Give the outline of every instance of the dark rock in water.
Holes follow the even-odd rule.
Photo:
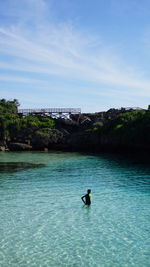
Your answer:
[[[32,150],[32,146],[27,144],[21,143],[19,143],[15,142],[17,143],[12,142],[10,144],[9,142],[9,146],[8,144],[10,150],[13,151],[28,151]]]
[[[46,166],[43,164],[37,164],[22,162],[0,162],[0,173],[14,172],[21,171],[26,169],[35,168],[40,168]]]
[[[69,169],[55,169],[51,171],[58,172],[69,172],[74,170],[70,168],[71,169],[67,168]]]

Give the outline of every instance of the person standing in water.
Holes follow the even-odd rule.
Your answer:
[[[87,192],[87,194],[81,197],[82,200],[84,204],[89,206],[90,204],[91,206],[91,189],[88,189]]]

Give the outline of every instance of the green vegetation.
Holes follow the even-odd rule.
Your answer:
[[[15,134],[16,130],[18,130],[18,126],[19,118],[17,112],[17,108],[19,105],[18,101],[15,99],[12,101],[6,101],[5,99],[1,99],[0,102],[0,138],[1,140],[5,140],[9,139],[10,136],[13,131],[14,131]]]
[[[104,123],[102,121],[98,121],[94,123],[92,128],[90,128],[87,130],[85,131],[91,132],[95,132],[100,133],[101,131],[102,128],[103,130]]]
[[[54,128],[55,125],[54,120],[49,117],[32,115],[29,115],[25,117],[20,120],[21,126],[21,128],[27,128],[31,127],[39,129],[44,128],[52,128],[50,129]]]
[[[16,139],[18,136],[22,138],[23,139],[27,138],[31,138],[32,134],[36,131],[44,128],[48,128],[52,129],[55,128],[55,123],[53,119],[47,116],[43,116],[29,115],[25,117],[20,117],[17,111],[19,104],[18,100],[14,99],[13,101],[6,101],[5,99],[1,99],[0,102],[0,140],[5,140],[7,141]]]
[[[8,101],[4,99],[0,99],[0,144],[11,149],[16,149],[11,146],[15,143],[17,149],[17,145],[26,145],[30,146],[21,149],[29,149],[29,147],[33,149],[40,149],[57,147],[62,146],[69,148],[73,146],[79,149],[83,147],[87,149],[94,146],[97,150],[101,150],[101,148],[110,150],[113,149],[119,149],[119,151],[123,151],[126,149],[142,149],[146,150],[150,149],[150,104],[147,110],[132,110],[126,111],[125,109],[119,110],[111,109],[101,115],[101,112],[99,115],[89,114],[89,123],[85,124],[82,122],[78,124],[74,128],[74,121],[59,119],[57,121],[48,116],[36,115],[28,115],[23,117],[17,112],[19,104],[18,100]],[[17,143],[24,143],[22,144],[16,144]]]
[[[1,99],[0,102],[0,113],[17,113],[17,109],[19,105],[19,104],[18,100],[14,99],[13,101],[8,101],[4,99]]]
[[[115,142],[119,145],[127,146],[143,146],[150,145],[150,110],[131,110],[133,111],[120,113],[118,117],[116,119],[112,120],[106,122],[103,127],[99,127],[99,133],[104,136],[109,137],[109,140],[113,141],[115,138]]]

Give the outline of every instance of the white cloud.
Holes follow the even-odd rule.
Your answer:
[[[106,94],[126,95],[136,97],[145,96],[150,97],[150,80],[145,79],[143,73],[138,72],[130,69],[116,53],[106,45],[102,39],[82,31],[73,27],[73,25],[65,23],[61,24],[48,23],[47,18],[44,22],[44,15],[47,8],[46,3],[42,0],[24,0],[23,2],[26,7],[26,10],[22,10],[20,5],[19,10],[15,9],[16,15],[19,19],[16,24],[11,24],[7,27],[0,26],[0,53],[3,54],[3,59],[0,64],[0,69],[6,73],[8,70],[9,74],[4,74],[0,76],[1,81],[8,80],[6,81],[15,82],[37,83],[45,84],[45,74],[47,80],[54,76],[58,78],[63,77],[68,81],[69,79],[84,83],[90,82],[94,93],[98,95]],[[117,88],[112,92],[98,88],[103,88],[103,85],[110,87]],[[18,13],[21,9],[22,11],[23,21]],[[27,24],[30,20],[31,25]],[[34,14],[30,11],[34,10]],[[53,14],[52,10],[48,10]],[[6,62],[5,56],[7,56],[7,60]],[[30,73],[30,79],[28,76]]]
[[[31,83],[29,84],[33,83],[38,82],[33,79],[20,76],[8,75],[0,75],[0,81],[5,81],[9,83],[15,82],[16,84],[16,82],[19,83],[17,82],[22,83]]]

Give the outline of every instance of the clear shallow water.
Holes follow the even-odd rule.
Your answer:
[[[150,194],[150,166],[141,162],[143,161],[131,158],[126,160],[123,156],[118,156],[106,154],[97,156],[74,153],[28,153],[0,153],[0,163],[5,163],[5,171],[1,170],[0,177],[0,266],[4,267],[49,266],[66,266],[70,267],[87,266],[93,267],[134,266],[141,267],[150,266],[150,218],[149,214]],[[83,206],[80,197],[85,194],[88,188],[92,188],[92,203],[91,207],[87,207]],[[32,168],[31,163],[39,165]],[[12,162],[17,166],[12,168]],[[23,162],[26,163],[23,169]],[[6,167],[8,161],[8,169]]]

